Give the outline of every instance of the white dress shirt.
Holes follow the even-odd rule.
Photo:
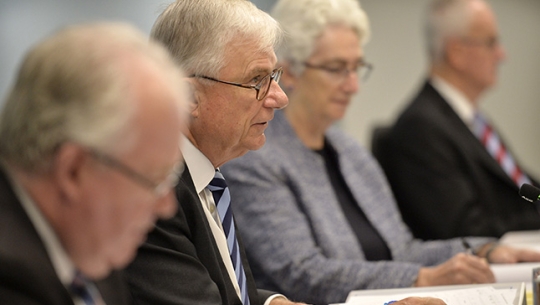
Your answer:
[[[237,295],[241,300],[241,294],[237,279],[229,252],[227,242],[211,191],[207,187],[214,177],[216,170],[208,158],[188,140],[183,142],[182,153],[187,166],[188,167],[197,193],[202,204],[205,215],[211,228],[212,233],[217,245],[222,259],[236,291]],[[285,297],[280,294],[274,294],[265,301],[264,305],[268,305],[275,297]]]
[[[56,234],[51,226],[34,202],[28,193],[24,190],[22,186],[14,180],[8,172],[8,176],[14,191],[20,202],[23,208],[29,217],[36,230],[44,244],[55,271],[62,284],[68,289],[74,279],[76,270],[74,265],[70,258],[62,246]],[[89,283],[94,298],[98,298],[98,300],[93,300],[98,304],[104,304],[95,285]],[[75,305],[85,305],[85,302],[77,296],[72,296]]]
[[[473,123],[476,110],[475,109],[472,102],[461,92],[456,88],[441,78],[436,76],[431,76],[430,82],[432,85],[447,102],[450,106],[467,126],[472,130]]]

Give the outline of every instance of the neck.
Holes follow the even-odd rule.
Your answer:
[[[323,148],[324,144],[324,137],[326,130],[330,127],[331,123],[330,122],[326,122],[308,110],[292,106],[296,103],[291,102],[289,107],[284,109],[285,115],[299,138],[306,147],[317,150]]]
[[[436,76],[442,79],[451,85],[464,94],[467,98],[473,105],[474,108],[477,108],[479,99],[485,90],[484,88],[480,88],[476,87],[472,81],[470,81],[468,77],[451,68],[446,65],[440,65],[431,67],[431,75]]]

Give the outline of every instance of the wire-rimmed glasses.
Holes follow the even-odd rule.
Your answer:
[[[226,81],[216,79],[208,76],[195,74],[189,77],[196,77],[206,79],[217,82],[244,88],[252,89],[256,89],[256,99],[260,101],[260,100],[264,99],[269,91],[271,84],[272,79],[278,84],[284,69],[281,67],[276,69],[275,69],[269,74],[263,77],[258,83],[254,85],[250,84],[244,84]]]
[[[91,148],[87,148],[88,152],[99,162],[113,169],[115,169],[126,177],[146,188],[151,190],[156,197],[160,198],[164,196],[173,188],[178,184],[179,178],[184,169],[184,163],[180,162],[175,165],[171,171],[163,181],[156,182],[146,177],[117,159],[109,155]]]
[[[353,68],[349,68],[346,64],[342,64],[338,66],[334,67],[330,65],[326,64],[317,65],[308,62],[304,62],[303,65],[308,68],[321,70],[325,71],[334,76],[335,76],[336,80],[341,81],[345,80],[351,73],[355,73],[359,76],[361,80],[365,82],[369,77],[373,68],[372,64],[368,63],[364,61],[359,61]]]

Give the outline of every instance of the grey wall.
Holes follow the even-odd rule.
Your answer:
[[[424,79],[426,66],[420,26],[420,18],[427,0],[361,0],[371,20],[373,36],[365,51],[368,60],[374,64],[375,69],[369,81],[362,86],[362,91],[355,100],[341,126],[361,142],[369,146],[371,131],[376,124],[390,123]],[[491,3],[498,17],[502,42],[508,53],[508,59],[501,67],[499,84],[483,98],[483,107],[491,117],[498,122],[499,129],[522,163],[540,177],[540,144],[537,134],[540,129],[540,33],[540,0],[492,0]],[[148,34],[154,21],[168,0],[0,0],[0,95],[4,96],[25,51],[35,42],[62,25],[89,20],[122,20],[131,22]],[[268,11],[273,4],[274,0],[252,0],[262,9]]]

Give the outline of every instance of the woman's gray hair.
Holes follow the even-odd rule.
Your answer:
[[[246,0],[178,0],[169,5],[156,21],[153,27],[151,36],[165,45],[187,74],[195,74],[216,75],[220,69],[226,65],[224,58],[225,50],[231,42],[252,43],[263,52],[273,51],[280,41],[282,33],[278,23],[266,13],[260,10],[252,3]]]
[[[435,0],[429,5],[425,21],[424,28],[428,52],[431,62],[436,62],[444,59],[445,48],[445,44],[448,38],[455,37],[463,37],[468,31],[472,17],[472,12],[470,8],[470,4],[471,0]]]
[[[127,149],[134,140],[133,126],[129,124],[135,112],[133,89],[128,86],[131,75],[130,63],[143,61],[152,64],[168,74],[171,85],[181,86],[181,72],[162,45],[149,41],[146,36],[131,26],[119,23],[99,23],[67,27],[35,46],[26,56],[19,70],[17,79],[7,97],[0,119],[0,159],[27,171],[43,171],[49,167],[56,150],[65,142],[72,142],[109,152],[117,152]]]
[[[359,38],[361,46],[365,44],[369,40],[370,34],[370,29],[367,15],[357,0],[279,0],[271,11],[271,15],[280,23],[285,33],[285,42],[277,51],[278,60],[288,62],[291,66],[291,71],[296,74],[300,74],[304,68],[303,63],[312,55],[316,41],[327,27],[333,25],[343,25],[352,28]]]

